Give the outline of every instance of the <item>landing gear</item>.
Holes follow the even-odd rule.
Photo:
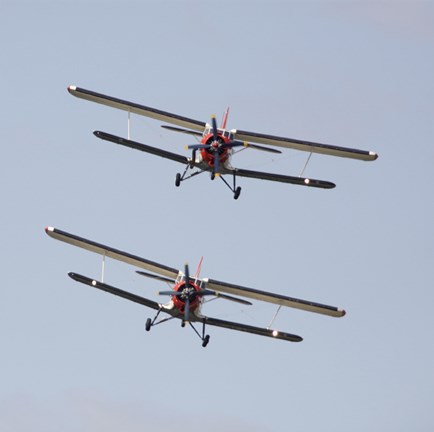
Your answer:
[[[158,322],[157,319],[162,311],[164,309],[160,308],[157,312],[154,318],[153,319],[149,318],[146,320],[145,325],[145,329],[148,333],[152,327],[156,325],[159,324],[166,322],[175,318],[174,316],[169,316],[171,317],[160,319]]]
[[[146,331],[150,331],[152,325],[152,321],[149,317],[146,321],[145,325],[145,329]]]
[[[211,336],[207,335],[203,338],[202,347],[206,348],[205,347],[208,345],[210,338],[210,337]]]
[[[185,327],[188,323],[190,326],[202,341],[202,347],[206,347],[209,343],[210,337],[209,335],[205,335],[206,321],[206,317],[201,319],[203,325],[202,328],[202,333],[201,335],[189,320],[181,319],[181,327]],[[162,306],[157,312],[156,315],[153,319],[148,318],[145,323],[145,329],[148,333],[152,327],[159,324],[169,321],[175,318],[181,318],[179,314],[175,313],[171,316],[167,318],[161,319],[158,322],[157,319],[161,312],[164,310]]]
[[[211,172],[210,177],[212,181],[217,177],[221,178],[228,188],[232,191],[234,199],[236,200],[239,198],[241,191],[241,187],[236,187],[236,169],[227,169],[222,173],[217,170],[215,166],[212,170],[206,168],[202,168],[197,165],[193,162],[195,160],[189,158],[188,162],[183,173],[177,173],[175,179],[175,186],[179,187],[182,182],[205,172]],[[225,179],[225,175],[231,173],[232,173],[233,177],[233,186]],[[195,172],[191,172],[194,168],[196,168]]]
[[[233,193],[234,194],[234,198],[236,201],[239,197],[241,192],[241,188],[239,185],[237,188],[236,183],[236,170],[233,170],[233,186],[232,186],[225,180],[224,176],[219,176],[226,185]]]
[[[210,336],[209,335],[205,335],[206,319],[205,317],[203,320],[202,334],[200,334],[196,328],[195,328],[191,322],[189,322],[189,323],[191,327],[201,340],[202,342],[202,347],[206,347],[208,345],[210,338]]]
[[[191,173],[188,173],[189,170],[194,170],[195,166],[194,162],[190,161],[186,166],[185,170],[182,174],[178,173],[176,174],[175,181],[175,186],[178,187],[180,186],[181,182],[195,176],[204,172],[206,172],[201,170],[197,170]]]

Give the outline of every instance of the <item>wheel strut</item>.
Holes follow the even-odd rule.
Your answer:
[[[200,335],[196,328],[195,328],[191,322],[189,322],[190,325],[194,331],[202,341],[202,347],[206,347],[208,345],[210,338],[210,336],[209,335],[205,335],[205,319],[203,322],[202,331],[202,335]]]

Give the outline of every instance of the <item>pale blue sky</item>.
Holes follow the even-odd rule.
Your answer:
[[[434,241],[433,169],[434,157],[434,2],[255,1],[27,2],[13,0],[0,5],[2,157],[1,292],[0,430],[4,431],[65,432],[167,430],[312,431],[427,431],[434,427],[433,275]],[[371,163],[314,155],[305,175],[337,183],[335,190],[317,190],[245,179],[241,198],[235,202],[225,186],[201,176],[174,188],[177,164],[95,139],[91,133],[95,129],[126,136],[127,114],[71,97],[66,90],[69,83],[204,121],[230,107],[229,127],[377,151],[380,159]],[[100,270],[99,257],[48,238],[42,229],[48,224],[178,268],[188,260],[193,268],[203,254],[202,276],[343,307],[348,316],[337,319],[286,309],[279,314],[276,327],[305,337],[300,345],[217,329],[208,329],[212,339],[205,351],[194,333],[173,322],[144,333],[144,322],[153,312],[72,281],[65,275],[71,270],[97,278]],[[288,150],[278,157],[251,151],[234,158],[234,166],[298,175],[308,155]],[[181,153],[191,139],[162,130],[158,122],[133,116],[132,138]],[[276,308],[259,302],[249,308],[217,301],[205,313],[266,327]],[[108,261],[106,274],[108,282],[151,298],[164,286],[137,276],[132,267]]]

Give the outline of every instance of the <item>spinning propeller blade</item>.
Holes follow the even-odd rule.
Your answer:
[[[186,301],[185,300],[184,311],[184,323],[189,322],[190,303],[190,297],[188,294]]]
[[[207,149],[211,148],[211,145],[207,144],[192,144],[194,145],[190,145],[186,146],[186,149]]]
[[[185,275],[185,282],[187,287],[190,286],[190,282],[189,269],[188,263],[186,263],[185,266],[184,277]]]
[[[158,294],[161,295],[165,295],[179,297],[183,295],[183,292],[181,291],[169,290],[171,291],[159,291]]]
[[[216,176],[220,175],[219,171],[219,167],[220,157],[218,147],[216,147],[214,153],[214,159],[213,172],[214,176]]]
[[[189,320],[190,306],[190,291],[189,293],[188,289],[190,286],[190,282],[189,267],[187,262],[185,265],[184,275],[185,279],[185,287],[187,288],[186,299],[184,306],[184,322],[188,322]]]
[[[216,120],[216,116],[214,115],[213,114],[211,118],[212,124],[212,129],[214,141],[218,141],[218,130]]]
[[[215,144],[214,151],[214,155],[213,176],[218,175],[219,175],[219,146],[220,148],[219,140],[217,124],[215,115],[214,114],[211,118],[212,124],[213,140],[213,144]]]

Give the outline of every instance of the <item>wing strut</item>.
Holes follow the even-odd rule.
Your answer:
[[[130,117],[131,112],[129,108],[128,111],[128,115],[127,130],[127,134],[128,140],[131,140],[131,136],[130,129],[131,124],[130,119],[131,121],[131,115]]]
[[[106,254],[105,250],[103,254],[102,265],[101,278],[101,282],[105,283],[104,282],[105,268],[105,262]]]
[[[276,318],[282,306],[283,305],[279,305],[270,323],[267,327],[267,329],[269,329],[273,326],[272,325]]]
[[[302,170],[299,176],[299,177],[303,177],[305,169],[306,169],[312,155],[312,153],[311,151]]]

